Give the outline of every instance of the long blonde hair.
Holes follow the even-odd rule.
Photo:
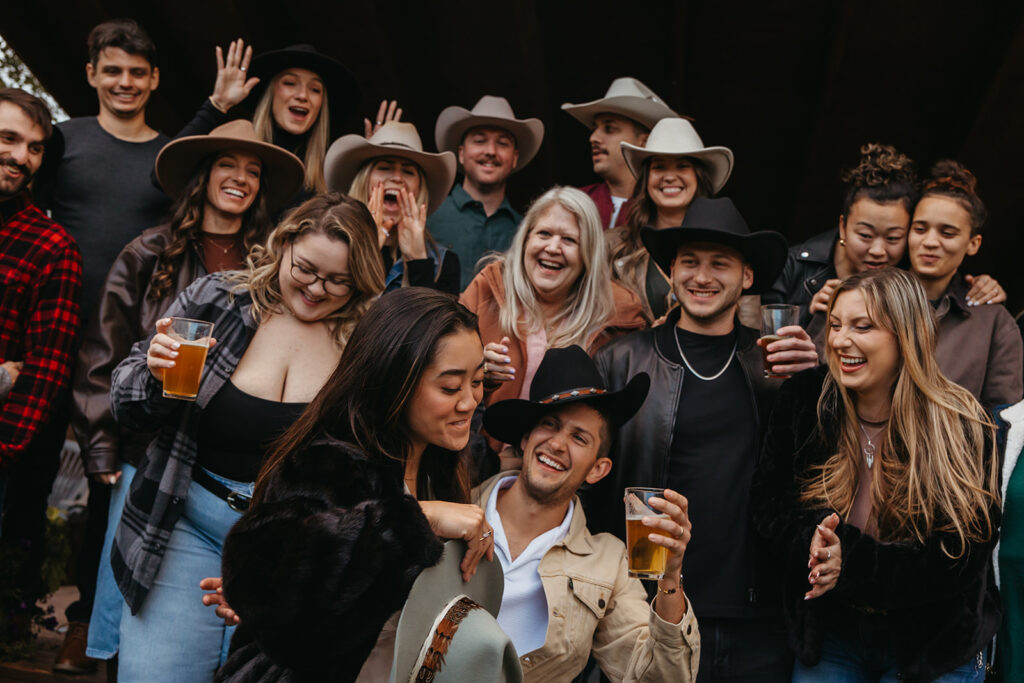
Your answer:
[[[327,191],[324,172],[324,161],[330,138],[330,116],[328,104],[328,93],[325,87],[322,96],[322,101],[319,114],[308,133],[305,145],[304,163],[305,171],[303,187],[309,192],[320,193]],[[272,107],[274,90],[277,83],[284,74],[284,70],[275,75],[261,96],[254,113],[253,125],[260,138],[266,142],[273,143],[274,120]]]
[[[503,262],[502,272],[505,294],[504,301],[500,308],[499,321],[504,333],[520,339],[543,328],[548,330],[547,344],[553,348],[561,348],[576,344],[586,348],[591,337],[605,327],[615,313],[610,271],[600,217],[592,200],[582,191],[570,187],[554,186],[534,201],[520,225]],[[547,210],[557,204],[574,215],[580,230],[579,248],[583,269],[562,309],[554,318],[546,319],[533,286],[527,276],[524,260],[526,241],[539,220]]]
[[[247,291],[251,295],[254,315],[258,323],[269,314],[281,313],[285,311],[279,281],[279,277],[286,247],[305,234],[318,233],[344,242],[349,246],[348,267],[352,281],[351,297],[343,306],[325,318],[338,345],[343,348],[357,322],[383,290],[385,273],[377,246],[377,229],[369,212],[362,203],[341,193],[326,193],[311,198],[287,214],[272,232],[264,244],[255,246],[247,258],[247,269],[232,277],[236,283],[233,292]]]
[[[861,291],[871,322],[894,335],[900,359],[892,394],[892,407],[882,447],[874,463],[870,500],[877,522],[880,541],[923,543],[935,533],[954,535],[958,541],[950,547],[943,541],[943,550],[950,558],[962,557],[972,542],[986,542],[995,532],[989,513],[990,506],[999,504],[998,463],[992,422],[974,396],[942,375],[934,356],[936,325],[924,291],[916,277],[898,268],[862,272],[845,280],[834,291],[827,307],[830,318],[838,296],[853,290]],[[830,371],[818,403],[819,424],[839,423],[838,450],[803,482],[802,501],[834,509],[844,518],[850,514],[857,492],[862,454],[855,397],[837,379],[842,373],[837,351],[828,344],[826,352]]]

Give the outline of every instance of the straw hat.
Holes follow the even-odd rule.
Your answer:
[[[462,580],[460,564],[468,548],[464,541],[447,541],[439,564],[422,571],[412,587],[401,614],[396,634],[390,683],[404,683],[420,680],[417,676],[424,667],[434,675],[423,679],[437,682],[496,681],[521,682],[523,676],[518,657],[510,640],[496,622],[505,585],[499,561],[480,560],[476,573],[468,583]]]
[[[645,227],[641,230],[641,239],[652,258],[665,274],[669,274],[680,246],[693,242],[720,244],[730,247],[740,252],[751,266],[754,278],[751,287],[744,291],[748,294],[757,294],[770,290],[784,266],[787,258],[787,244],[783,235],[774,231],[752,232],[730,198],[707,198],[697,197],[688,208],[681,226],[661,229]]]
[[[484,95],[471,110],[456,106],[447,107],[440,113],[435,128],[435,141],[437,149],[456,153],[467,131],[475,127],[486,126],[507,130],[516,138],[519,160],[513,172],[520,170],[528,164],[539,150],[544,136],[544,125],[538,118],[516,119],[509,102],[503,97]]]
[[[603,98],[582,104],[563,103],[561,108],[589,128],[593,128],[597,114],[608,113],[615,114],[629,118],[638,122],[650,130],[661,118],[682,116],[668,107],[651,89],[635,78],[629,77],[622,77],[614,80]]]
[[[454,181],[457,163],[453,152],[429,153],[423,151],[422,142],[414,125],[404,122],[388,121],[368,139],[356,134],[347,135],[335,141],[328,149],[324,163],[326,183],[329,190],[348,193],[352,181],[363,164],[372,159],[383,157],[397,157],[407,159],[417,164],[423,172],[429,196],[428,213],[433,213],[444,201]]]
[[[318,51],[310,44],[298,44],[289,47],[260,54],[253,59],[250,70],[250,75],[261,79],[249,97],[253,109],[259,100],[263,92],[277,74],[286,69],[293,68],[300,68],[316,73],[324,83],[329,105],[332,130],[340,130],[340,123],[357,109],[361,94],[359,86],[354,76],[338,61]]]
[[[714,194],[720,191],[730,176],[734,161],[733,154],[729,148],[720,146],[706,147],[691,123],[685,119],[672,117],[663,119],[656,124],[649,134],[646,145],[642,147],[625,142],[620,143],[623,155],[629,169],[635,177],[639,176],[641,163],[644,159],[654,156],[666,156],[675,157],[682,156],[698,158],[705,162],[710,169],[711,180]]]
[[[254,154],[260,158],[269,183],[261,183],[261,191],[264,195],[267,206],[271,212],[285,205],[295,194],[303,183],[304,167],[300,159],[293,154],[277,146],[260,140],[250,120],[238,119],[219,126],[206,135],[187,136],[170,142],[161,149],[155,163],[156,176],[166,194],[174,198],[179,196],[203,160],[213,154],[233,150],[240,150]]]

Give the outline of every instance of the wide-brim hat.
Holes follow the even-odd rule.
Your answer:
[[[651,257],[666,275],[670,275],[672,264],[681,245],[700,242],[725,245],[739,251],[750,265],[754,276],[752,285],[744,293],[757,294],[769,290],[781,272],[787,257],[787,244],[783,235],[773,231],[750,232],[748,225],[729,198],[704,198],[698,197],[689,205],[681,227],[657,229],[645,226],[641,231],[641,238]]]
[[[650,132],[645,146],[639,146],[624,142],[620,143],[624,159],[634,177],[639,177],[642,161],[653,156],[690,157],[700,159],[709,167],[713,193],[718,193],[730,177],[734,162],[733,152],[728,148],[721,146],[705,147],[699,135],[690,122],[684,119],[675,117],[661,119]]]
[[[415,127],[409,123],[389,120],[368,139],[356,134],[345,135],[332,143],[325,156],[324,166],[327,190],[348,193],[353,179],[364,163],[377,157],[398,157],[410,160],[417,164],[423,172],[429,195],[428,213],[433,213],[444,201],[455,179],[457,162],[453,152],[428,153],[424,151],[420,137]]]
[[[589,128],[593,128],[597,114],[607,113],[616,114],[634,120],[651,130],[659,120],[668,117],[682,117],[674,111],[646,85],[633,77],[622,77],[614,80],[603,98],[581,104],[563,103],[561,108]]]
[[[214,154],[234,150],[241,150],[258,156],[263,164],[260,187],[268,208],[271,212],[285,205],[295,194],[302,184],[304,177],[304,166],[299,158],[286,150],[260,139],[250,121],[241,118],[219,126],[206,135],[188,136],[171,141],[160,150],[155,163],[156,176],[163,190],[172,198],[176,198],[181,194],[203,160]]]
[[[435,125],[435,142],[438,150],[456,153],[467,131],[473,128],[484,126],[497,128],[509,131],[515,137],[519,156],[518,163],[512,172],[520,170],[532,160],[539,150],[544,136],[544,125],[538,118],[516,119],[509,102],[503,97],[484,95],[471,110],[456,106],[446,107],[440,114]]]
[[[481,560],[474,575],[468,583],[462,580],[460,564],[468,548],[464,540],[446,541],[442,559],[434,566],[423,570],[413,585],[400,616],[396,634],[390,683],[405,683],[415,680],[431,645],[435,644],[435,634],[448,634],[448,648],[441,659],[440,669],[434,673],[433,681],[522,681],[522,672],[518,657],[510,640],[497,624],[496,618],[500,609],[504,588],[503,573],[499,561]]]
[[[315,73],[323,80],[328,100],[331,129],[337,131],[341,131],[341,123],[357,109],[361,95],[358,83],[349,70],[337,60],[317,51],[311,44],[297,44],[282,49],[266,52],[256,56],[252,61],[250,69],[250,76],[259,77],[260,81],[249,97],[253,106],[258,102],[263,92],[277,74],[286,69],[293,68],[301,68]]]
[[[529,399],[509,399],[498,402],[488,407],[483,416],[483,425],[489,435],[505,443],[518,444],[524,434],[532,429],[544,415],[563,405],[583,402],[600,411],[617,428],[633,417],[645,401],[650,385],[650,377],[645,373],[639,373],[631,378],[622,390],[609,391],[594,361],[581,347],[574,345],[566,348],[553,348],[547,350],[535,374],[530,387]]]

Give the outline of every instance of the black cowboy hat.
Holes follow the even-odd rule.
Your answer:
[[[650,377],[645,373],[639,373],[631,378],[623,389],[616,392],[608,391],[601,375],[592,359],[581,347],[575,345],[565,348],[549,349],[545,354],[530,385],[530,400],[510,399],[498,402],[487,408],[483,417],[484,428],[493,437],[506,443],[518,444],[524,434],[535,426],[541,417],[558,407],[571,403],[584,402],[598,410],[617,428],[634,416],[643,404],[650,386]]]
[[[299,44],[257,55],[253,60],[249,75],[260,78],[260,82],[249,96],[254,109],[263,92],[275,75],[288,68],[301,68],[314,72],[323,80],[328,97],[330,120],[332,131],[332,138],[340,132],[342,122],[357,109],[361,95],[359,86],[354,76],[338,61],[318,51],[311,44]]]
[[[641,238],[651,257],[665,274],[669,275],[679,247],[687,243],[702,242],[726,245],[740,252],[751,266],[754,274],[753,284],[744,293],[755,294],[765,292],[773,285],[785,264],[787,256],[787,242],[782,234],[772,231],[752,232],[730,198],[695,198],[687,210],[681,226],[661,229],[646,227],[641,230]]]

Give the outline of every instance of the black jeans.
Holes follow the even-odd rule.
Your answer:
[[[742,619],[702,617],[698,619],[701,638],[701,651],[697,683],[709,683],[716,681],[779,683],[789,683],[793,667],[793,656],[789,649],[785,624],[781,618]]]

